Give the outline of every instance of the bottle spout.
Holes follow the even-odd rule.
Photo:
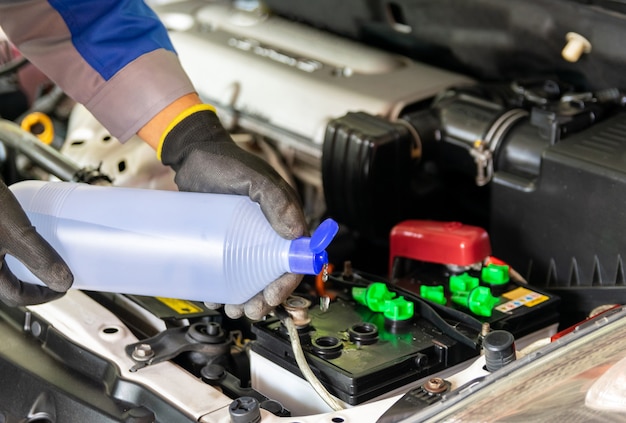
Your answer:
[[[328,262],[328,256],[325,250],[333,239],[337,233],[339,228],[337,222],[331,219],[325,219],[314,232],[311,237],[302,237],[292,241],[289,252],[289,265],[292,273],[314,275],[319,274]]]

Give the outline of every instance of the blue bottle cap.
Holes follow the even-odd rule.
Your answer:
[[[327,219],[320,224],[311,237],[302,237],[292,241],[289,252],[289,264],[291,273],[315,275],[319,274],[324,265],[328,263],[328,257],[325,250],[337,233],[339,228],[337,223],[331,219]]]

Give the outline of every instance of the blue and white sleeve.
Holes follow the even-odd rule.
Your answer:
[[[11,41],[31,62],[62,88],[70,97],[87,107],[98,120],[116,137],[123,142],[130,138],[163,108],[178,98],[194,91],[194,87],[181,66],[166,29],[153,11],[142,0],[56,0],[0,1],[0,25]]]

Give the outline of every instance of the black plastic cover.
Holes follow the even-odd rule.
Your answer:
[[[540,172],[537,177],[523,177],[505,172],[496,172],[492,186],[491,226],[490,231],[494,255],[506,261],[524,275],[531,284],[543,287],[558,294],[562,299],[563,310],[587,312],[599,305],[626,302],[626,280],[623,261],[626,257],[626,210],[624,206],[626,195],[626,114],[621,113],[551,146],[547,147],[542,155]]]
[[[329,123],[326,130],[323,148],[322,164],[323,186],[328,214],[337,221],[344,224],[366,236],[378,236],[386,238],[392,226],[404,218],[409,202],[410,177],[412,167],[416,160],[412,155],[414,143],[407,126],[364,113],[360,112],[348,114]]]

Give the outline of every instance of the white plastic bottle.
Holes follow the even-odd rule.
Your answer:
[[[322,223],[312,236],[291,240],[284,239],[275,232],[261,212],[259,205],[245,196],[97,186],[65,182],[23,181],[10,187],[39,233],[59,252],[74,274],[74,288],[89,290],[175,298],[230,304],[244,303],[283,273],[318,274],[328,259],[325,249],[337,232],[337,224],[330,219]],[[9,267],[20,280],[33,283],[42,283],[15,258],[6,256]]]

